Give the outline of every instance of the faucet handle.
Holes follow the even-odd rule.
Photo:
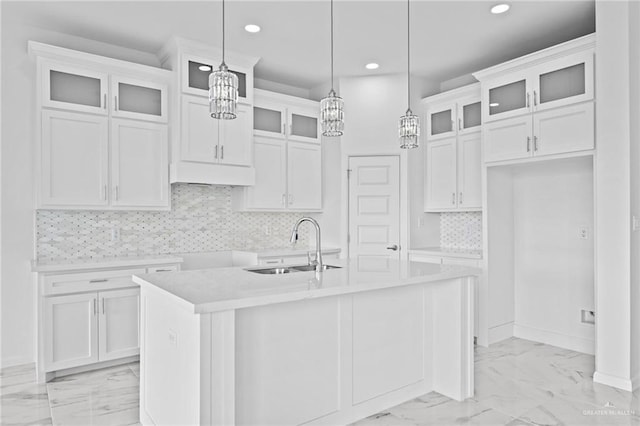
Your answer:
[[[309,250],[308,249],[306,253],[307,255],[307,260],[309,266],[311,263],[311,254]]]

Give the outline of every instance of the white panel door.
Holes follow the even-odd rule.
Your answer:
[[[458,178],[457,182],[458,190],[458,209],[482,208],[481,175],[481,132],[474,133],[460,135],[458,139],[457,164]]]
[[[199,97],[182,95],[181,122],[180,160],[210,163],[216,163],[218,155],[218,132],[219,120],[211,118],[209,111],[209,104],[207,99]]]
[[[138,287],[130,289],[107,291],[99,293],[100,316],[99,321],[99,360],[104,361],[139,354],[139,319],[140,291]]]
[[[349,181],[349,257],[357,259],[361,270],[388,270],[388,259],[399,259],[400,223],[400,205],[399,156],[372,156],[370,157],[349,157],[350,176]]]
[[[111,168],[112,190],[112,205],[123,207],[160,207],[169,205],[168,148],[167,125],[120,119],[112,119]]]
[[[45,298],[45,318],[43,322],[46,328],[45,335],[45,371],[51,371],[74,367],[98,362],[97,293],[82,294],[50,297]]]
[[[483,126],[484,161],[487,162],[525,158],[530,157],[533,149],[532,130],[532,117],[530,113],[524,116],[487,123],[486,122]]]
[[[42,129],[40,193],[40,203],[42,207],[53,206],[107,206],[108,152],[108,117],[80,113],[44,110],[42,114]]]
[[[254,142],[254,164],[256,177],[255,181],[255,185],[247,188],[247,203],[249,208],[277,210],[285,209],[286,205],[287,164],[286,157],[286,142],[280,139],[265,138],[256,136]]]
[[[288,176],[287,181],[288,194],[287,205],[290,210],[320,210],[322,207],[322,153],[320,144],[313,144],[289,141],[287,151]]]
[[[219,125],[220,131],[218,159],[221,163],[233,165],[246,166],[252,165],[252,142],[253,112],[252,107],[238,103],[237,110],[237,117],[232,120],[218,120],[210,118],[211,120],[220,121]]]
[[[592,102],[536,113],[533,120],[534,132],[534,155],[546,155],[594,149],[594,106]]]
[[[456,208],[456,137],[446,139],[427,143],[426,149],[425,170],[425,211],[435,210],[439,211],[444,210],[452,210]]]

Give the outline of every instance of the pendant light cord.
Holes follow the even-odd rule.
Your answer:
[[[224,65],[225,61],[225,2],[226,1],[222,0],[222,62]]]
[[[334,49],[333,34],[334,30],[333,13],[333,0],[331,0],[330,5],[331,3],[331,17],[330,21],[331,29],[331,91],[333,91],[334,87],[334,62],[333,64],[334,56]]]
[[[408,107],[407,111],[410,111],[410,54],[410,0],[407,0],[407,83],[408,93],[407,91],[408,99]]]

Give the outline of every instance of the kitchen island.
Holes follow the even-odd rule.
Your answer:
[[[141,423],[162,425],[185,424],[241,425],[348,424],[431,391],[459,400],[473,395],[473,297],[476,269],[457,266],[385,260],[369,264],[356,260],[330,261],[339,268],[320,272],[295,272],[277,275],[259,274],[238,267],[133,276],[141,288],[141,356],[140,411]]]

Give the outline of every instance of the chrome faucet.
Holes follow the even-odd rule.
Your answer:
[[[314,225],[316,233],[316,249],[315,258],[310,264],[315,266],[316,272],[323,272],[323,264],[321,252],[321,234],[320,227],[318,223],[315,219],[308,217],[302,217],[295,224],[291,235],[290,242],[294,244],[298,241],[298,229],[301,223],[307,221]]]

